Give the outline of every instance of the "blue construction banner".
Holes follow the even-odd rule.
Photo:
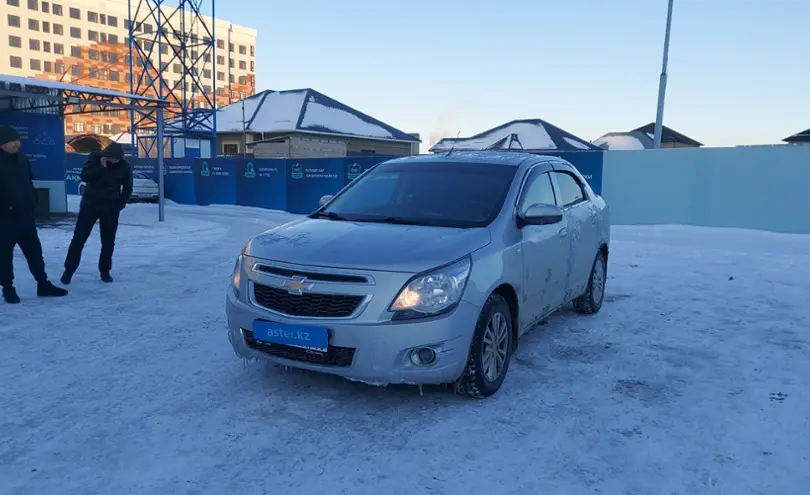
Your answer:
[[[344,184],[347,185],[368,169],[379,163],[395,157],[391,156],[374,156],[347,157],[345,160],[346,166],[346,171]]]
[[[238,165],[238,159],[195,159],[195,172],[196,178],[195,183],[197,204],[202,205],[218,204],[225,205],[236,205],[236,181]]]
[[[72,153],[66,153],[64,162],[65,172],[64,176],[65,184],[66,194],[71,195],[77,195],[79,186],[81,182],[80,174],[86,162],[88,155]]]
[[[310,213],[316,209],[320,198],[325,195],[336,193],[345,186],[346,166],[346,158],[320,158],[316,159],[287,159],[287,206],[286,211],[293,213],[304,214]]]
[[[130,164],[134,173],[140,173],[145,175],[156,182],[157,182],[158,178],[158,173],[157,169],[158,167],[156,159],[133,159]],[[165,159],[164,162],[165,165]]]
[[[2,111],[0,115],[0,125],[9,125],[15,128],[21,136],[22,151],[27,155],[31,164],[34,180],[51,181],[61,181],[66,179],[65,158],[65,143],[64,122],[59,115],[19,112],[12,112]]]
[[[164,192],[166,198],[180,204],[197,204],[196,189],[195,163],[193,159],[171,159],[164,162]]]
[[[595,193],[601,195],[603,172],[603,165],[604,151],[565,151],[561,152],[547,151],[541,153],[536,153],[551,156],[556,156],[565,160],[574,165],[577,169],[585,178]]]
[[[275,210],[285,210],[287,202],[287,184],[286,179],[287,163],[285,159],[242,159],[237,162],[238,175],[236,181],[236,196],[238,205],[245,206],[258,207]]]

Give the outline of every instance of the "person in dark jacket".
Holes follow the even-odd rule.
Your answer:
[[[64,264],[65,270],[61,278],[62,284],[69,285],[80,263],[82,251],[95,225],[98,221],[101,240],[101,250],[98,264],[101,280],[107,283],[114,281],[111,276],[112,260],[120,213],[126,206],[132,193],[133,178],[129,163],[125,160],[122,146],[117,143],[111,143],[101,152],[91,153],[81,173],[81,179],[86,183],[73,235]]]
[[[20,299],[14,287],[13,260],[15,245],[19,246],[25,257],[30,271],[38,283],[37,294],[41,297],[60,297],[69,294],[66,290],[55,286],[48,280],[40,241],[35,220],[36,196],[30,164],[25,154],[20,151],[21,144],[19,135],[15,129],[9,126],[0,126],[0,282],[3,299],[10,304],[19,304]]]

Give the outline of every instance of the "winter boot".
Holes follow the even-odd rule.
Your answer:
[[[63,274],[60,279],[60,282],[64,285],[70,285],[72,280],[73,273],[66,270],[65,270]]]
[[[109,272],[102,272],[100,275],[101,280],[105,283],[111,283],[113,282],[113,278],[110,274]]]
[[[19,304],[21,301],[14,287],[12,286],[3,286],[2,291],[3,299],[9,304]]]
[[[51,282],[47,280],[39,283],[37,289],[37,295],[40,297],[63,297],[68,295],[68,291],[62,288],[54,286]]]

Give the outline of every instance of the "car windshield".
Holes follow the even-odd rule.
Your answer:
[[[500,211],[517,169],[513,166],[497,164],[442,162],[404,162],[382,163],[359,179],[316,215],[335,220],[341,220],[466,228],[482,227],[491,223]]]

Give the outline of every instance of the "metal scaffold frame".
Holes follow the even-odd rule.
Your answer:
[[[130,90],[132,94],[159,98],[167,102],[164,118],[159,119],[156,112],[131,111],[130,115],[133,150],[138,150],[137,135],[142,134],[211,138],[212,143],[216,143],[216,77],[203,77],[205,73],[215,76],[216,49],[215,24],[215,0],[211,0],[210,27],[201,13],[203,0],[173,0],[171,7],[166,0],[128,0],[128,33],[130,80]],[[176,79],[172,85],[163,73],[177,65],[181,66],[181,73],[171,76]],[[157,133],[159,120],[163,120],[166,128]],[[156,27],[150,32],[144,27],[148,24]],[[205,89],[207,81],[211,81],[210,92]]]

